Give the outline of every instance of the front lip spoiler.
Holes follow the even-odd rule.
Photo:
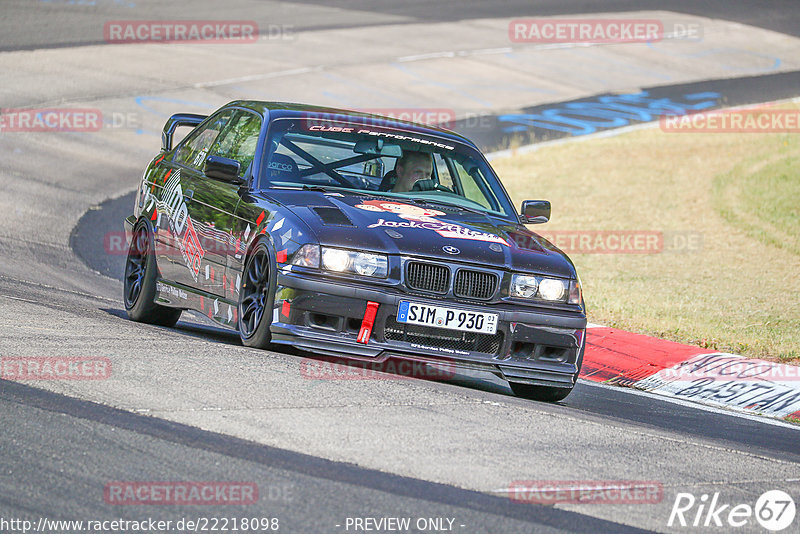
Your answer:
[[[575,385],[574,374],[558,373],[546,371],[539,369],[523,368],[511,367],[503,365],[499,365],[500,376],[505,380],[509,382],[533,385],[566,388],[571,388]]]
[[[271,328],[273,343],[290,346],[315,355],[342,358],[355,361],[370,362],[381,364],[391,359],[398,359],[427,364],[448,366],[457,369],[487,372],[511,382],[554,387],[570,388],[574,386],[577,367],[573,364],[539,362],[535,365],[517,365],[508,360],[497,360],[491,356],[480,354],[442,354],[415,348],[413,352],[389,344],[371,341],[366,345],[339,334],[310,331],[307,327],[282,323],[273,323]]]

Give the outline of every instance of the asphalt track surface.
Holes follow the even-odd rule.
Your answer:
[[[562,404],[542,404],[514,398],[505,386],[490,377],[464,376],[445,382],[392,379],[322,384],[300,378],[298,353],[245,350],[233,335],[187,314],[174,330],[127,322],[119,297],[121,258],[102,249],[104,235],[118,230],[144,163],[157,149],[158,117],[141,121],[145,135],[74,136],[0,135],[2,186],[0,252],[0,353],[4,356],[107,355],[115,365],[111,380],[93,383],[0,383],[0,518],[84,519],[278,516],[284,532],[343,532],[345,517],[450,517],[459,532],[497,532],[671,530],[665,525],[677,492],[720,493],[725,502],[753,504],[764,491],[781,488],[800,502],[798,429],[785,424],[738,416],[583,382]],[[85,5],[56,2],[5,2],[0,34],[0,49],[24,55],[0,55],[5,80],[3,107],[96,101],[104,94],[118,99],[128,81],[105,60],[98,21],[120,19],[219,18],[212,7],[185,3],[97,2]],[[419,29],[420,21],[460,28],[472,19],[659,10],[655,2],[592,2],[329,3],[259,4],[258,17],[252,16],[254,2],[227,3],[226,18],[258,19],[259,24],[292,24],[311,38],[326,29],[347,30],[340,38],[389,25]],[[245,480],[258,482],[262,497],[257,504],[243,507],[112,506],[103,501],[103,486],[117,480]],[[664,484],[664,501],[650,505],[562,504],[554,507],[511,502],[505,491],[513,480],[657,480]],[[791,3],[677,3],[670,10],[796,35],[800,11]],[[153,79],[147,92],[165,98],[158,112],[197,111],[176,107],[204,101],[195,88],[166,83],[164,76]],[[794,97],[785,80],[796,68],[782,74],[762,71],[763,79],[746,91],[735,81],[744,75],[711,76],[746,94],[741,101],[756,102],[759,90]],[[600,89],[581,96],[571,89],[513,108],[521,112],[604,93]],[[84,69],[56,82],[52,74],[65,59]],[[148,51],[139,58],[132,49],[126,60],[154,63],[166,57]],[[650,86],[622,80],[613,90]],[[663,86],[708,83],[696,77]],[[376,50],[352,48],[349,54],[369,56]],[[239,80],[229,92],[252,91]],[[91,65],[109,74],[92,80]],[[196,62],[199,53],[190,49],[185,56]],[[231,100],[229,93],[221,90],[216,99]],[[143,94],[139,87],[131,87],[129,95]],[[741,531],[759,531],[754,522]]]
[[[592,2],[584,0],[504,0],[493,2],[470,0],[455,2],[412,0],[399,2],[391,0],[345,0],[281,2],[250,0],[232,0],[225,3],[225,17],[230,20],[256,20],[262,30],[271,24],[290,25],[298,32],[377,25],[428,22],[453,22],[484,18],[544,17],[668,9],[672,11],[711,18],[720,18],[800,37],[800,19],[794,0],[754,1],[711,0],[699,2],[691,0],[674,0],[667,6],[656,0],[613,0]],[[154,1],[116,0],[41,0],[37,2],[10,0],[3,4],[4,16],[0,24],[0,50],[22,50],[46,47],[68,47],[103,44],[103,34],[96,23],[99,16],[112,20],[190,20],[219,19],[218,6],[199,4],[191,0],[179,0],[165,4]]]

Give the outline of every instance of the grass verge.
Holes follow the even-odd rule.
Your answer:
[[[522,199],[549,199],[553,204],[553,219],[547,224],[530,226],[531,230],[557,236],[584,236],[589,246],[566,247],[582,279],[590,321],[717,350],[788,363],[800,363],[800,137],[795,133],[667,133],[656,127],[610,137],[543,147],[533,152],[495,159],[492,163],[518,206]],[[623,235],[661,235],[663,246],[640,253],[621,253],[590,245],[616,242],[597,238],[599,231],[616,231]]]

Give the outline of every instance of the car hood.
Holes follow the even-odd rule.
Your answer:
[[[545,239],[520,224],[433,203],[420,204],[400,199],[349,195],[330,192],[270,190],[264,193],[265,197],[284,206],[305,223],[322,245],[419,257],[569,278],[576,278],[574,266],[567,256]]]

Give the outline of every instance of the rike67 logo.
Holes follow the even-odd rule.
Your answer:
[[[738,527],[755,526],[754,521],[762,528],[774,532],[782,531],[793,524],[796,513],[796,505],[791,496],[782,490],[770,490],[762,494],[753,506],[743,503],[734,505],[720,500],[720,492],[715,492],[712,497],[705,493],[698,498],[689,493],[677,493],[667,524],[668,527],[721,527],[727,530]]]

